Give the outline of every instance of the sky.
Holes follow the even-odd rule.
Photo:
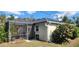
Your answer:
[[[54,19],[59,18],[61,20],[60,18],[64,16],[65,15],[69,17],[69,18],[75,16],[79,16],[79,11],[0,11],[0,15],[2,15],[2,14],[7,16],[8,18],[10,15],[14,15],[16,19],[17,18],[31,18],[29,17],[37,19],[42,18],[49,18]]]

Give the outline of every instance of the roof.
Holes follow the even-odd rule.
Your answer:
[[[45,22],[53,24],[66,24],[63,22],[59,22],[47,20],[39,20],[41,21],[36,21],[32,23],[44,23]]]
[[[12,22],[18,25],[30,24],[42,23],[46,23],[45,22],[53,24],[65,24],[65,23],[52,21],[46,20],[37,20],[30,22],[31,21],[27,22],[15,21],[10,21],[8,22]]]
[[[59,24],[66,24],[63,22],[59,22],[51,21],[47,21],[48,23]]]
[[[34,24],[31,22],[26,22],[14,21],[8,21],[11,23],[15,23],[17,25],[24,25],[27,24],[25,25],[30,24]]]

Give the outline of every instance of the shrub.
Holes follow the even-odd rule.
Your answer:
[[[3,42],[7,41],[7,37],[8,37],[7,33],[9,33],[5,30],[7,29],[5,24],[6,22],[6,16],[5,15],[1,15],[0,18],[0,43]]]
[[[71,39],[75,39],[77,36],[76,30],[74,26],[72,25],[66,24],[62,24],[64,25],[59,25],[56,30],[52,33],[52,41],[56,43],[59,43],[68,42],[69,37]]]
[[[7,32],[5,30],[5,26],[1,25],[0,28],[0,43],[3,42],[7,41]]]

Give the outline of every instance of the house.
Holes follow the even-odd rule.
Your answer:
[[[34,39],[46,41],[50,41],[52,33],[57,27],[59,24],[65,24],[61,22],[50,21],[46,20],[40,20],[38,21],[27,22],[17,21],[9,21],[9,37],[12,37],[15,35],[16,36],[28,39]],[[17,29],[16,30],[17,34],[12,34],[11,30],[10,30],[12,22],[15,26],[13,27]],[[12,38],[8,38],[10,39]]]
[[[65,24],[63,23],[51,21],[45,20],[43,21],[38,21],[33,24],[35,24],[34,28],[35,36],[36,39],[46,41],[50,41],[51,37],[51,36],[53,32],[57,27],[59,24]]]

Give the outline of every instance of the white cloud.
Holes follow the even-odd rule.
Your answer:
[[[11,16],[6,16],[6,18],[9,18]]]
[[[32,14],[37,12],[36,11],[27,11],[28,14]]]
[[[22,14],[18,11],[7,11],[12,13],[18,15]]]
[[[58,20],[61,21],[63,20],[59,18]]]
[[[59,17],[63,17],[64,15],[68,16],[72,16],[76,14],[78,12],[76,11],[67,11],[63,12],[59,14],[56,15]]]
[[[15,18],[18,18],[18,15],[21,15],[21,12],[18,11],[9,11],[5,13],[12,13],[12,14],[15,14],[15,15],[13,15]],[[7,16],[8,19],[10,17],[10,15]],[[17,16],[16,15],[17,15]]]
[[[58,16],[59,20],[62,20],[62,17],[66,15],[67,16],[72,16],[76,14],[78,12],[76,11],[66,11],[62,12],[55,14],[57,18]],[[54,17],[55,17],[55,16],[54,15]]]
[[[9,15],[5,18],[10,18],[12,16]],[[18,18],[18,16],[14,16],[14,18]]]
[[[13,16],[16,18],[18,18],[18,16]]]
[[[78,12],[76,11],[68,11],[63,13],[65,14],[63,15],[72,16],[74,15]]]

